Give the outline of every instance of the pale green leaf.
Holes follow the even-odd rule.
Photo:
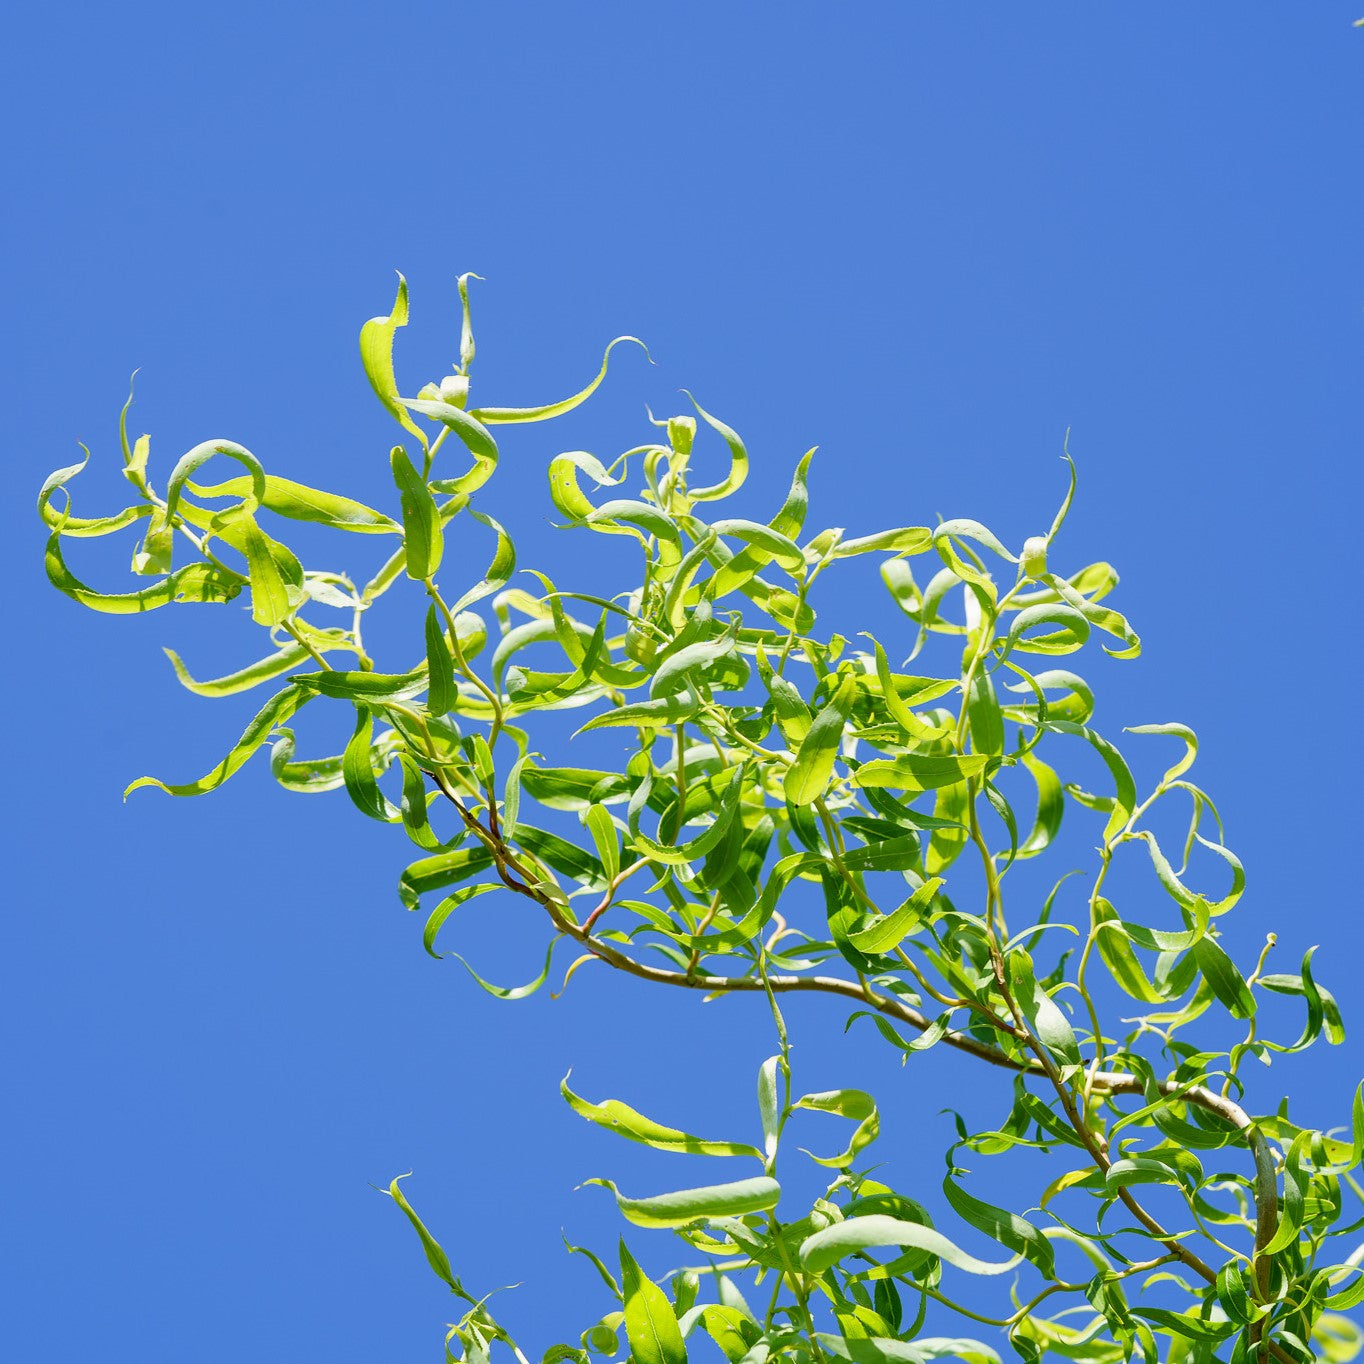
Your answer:
[[[709,1186],[680,1190],[639,1199],[630,1198],[620,1193],[613,1181],[593,1178],[584,1182],[609,1189],[615,1197],[622,1215],[633,1224],[649,1228],[675,1228],[704,1220],[770,1210],[778,1204],[781,1192],[780,1185],[771,1176],[756,1176],[747,1179]]]
[[[862,764],[853,774],[852,781],[855,786],[885,788],[916,791],[955,786],[981,773],[990,759],[988,755],[930,754],[906,754],[891,760],[876,760]]]
[[[399,286],[393,307],[388,317],[374,317],[363,325],[359,336],[360,353],[365,373],[376,395],[392,416],[427,448],[426,434],[413,422],[400,401],[393,363],[393,343],[396,330],[408,324],[408,290],[405,278],[398,274]]]
[[[942,878],[932,877],[925,881],[891,914],[881,917],[869,926],[850,935],[849,940],[858,951],[871,955],[883,954],[892,951],[909,934],[915,931],[922,923],[934,898],[943,884]]]
[[[880,1214],[848,1218],[813,1234],[800,1245],[800,1262],[807,1272],[820,1273],[848,1256],[867,1249],[892,1246],[927,1252],[967,1272],[977,1275],[999,1275],[1013,1270],[1023,1257],[1017,1255],[1004,1263],[984,1262],[968,1254],[935,1229]]]
[[[686,1364],[687,1354],[676,1316],[663,1291],[646,1276],[621,1240],[620,1245],[621,1285],[624,1302],[624,1322],[632,1360],[636,1364]]]
[[[141,777],[126,787],[124,797],[139,787],[154,786],[174,796],[191,796],[203,794],[220,786],[248,760],[266,741],[275,727],[287,720],[311,699],[310,694],[297,686],[290,685],[266,702],[252,719],[238,741],[218,765],[198,781],[180,785],[166,783],[152,777]]]
[[[801,742],[794,764],[787,771],[784,778],[784,790],[787,800],[794,806],[809,805],[823,795],[828,786],[839,753],[843,735],[856,695],[856,684],[851,677],[842,679],[832,696],[818,712]]]
[[[572,1109],[582,1117],[627,1139],[656,1149],[711,1156],[747,1156],[762,1159],[761,1153],[750,1144],[704,1139],[655,1122],[618,1100],[610,1099],[595,1104],[572,1092],[566,1075],[560,1086],[561,1093]]]
[[[443,549],[443,534],[440,516],[430,491],[421,475],[412,464],[403,447],[393,447],[390,457],[394,479],[399,491],[402,509],[406,556],[406,570],[409,577],[418,581],[428,581],[439,568]]]
[[[810,1156],[819,1165],[845,1170],[879,1134],[879,1112],[871,1095],[859,1089],[843,1089],[804,1095],[794,1103],[793,1108],[832,1113],[856,1122],[857,1126],[846,1149],[833,1157],[825,1158]]]
[[[588,385],[568,398],[536,407],[515,408],[489,407],[475,409],[472,414],[486,425],[528,423],[546,420],[565,414],[585,402],[596,390],[607,374],[611,351],[616,345],[627,342],[640,346],[648,357],[648,350],[643,342],[632,336],[621,336],[612,340],[606,348],[598,374]]]

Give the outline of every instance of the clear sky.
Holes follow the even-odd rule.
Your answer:
[[[398,369],[420,381],[446,371],[457,346],[456,274],[477,270],[478,381],[493,402],[538,402],[578,387],[614,334],[645,337],[658,367],[626,354],[597,406],[523,440],[490,506],[517,525],[524,563],[553,552],[543,464],[562,447],[614,452],[645,437],[644,403],[668,411],[682,385],[746,435],[757,469],[739,513],[768,515],[797,455],[816,442],[816,519],[857,529],[974,516],[1014,544],[1044,528],[1061,490],[1065,433],[1082,472],[1066,553],[1120,567],[1120,604],[1147,640],[1141,662],[1095,669],[1105,727],[1180,718],[1202,735],[1200,770],[1248,867],[1252,889],[1229,940],[1244,960],[1276,928],[1286,971],[1312,942],[1355,1030],[1344,1047],[1278,1063],[1252,1099],[1293,1089],[1303,1121],[1343,1120],[1361,1065],[1358,536],[1364,227],[1360,2],[1225,3],[622,3],[167,4],[27,4],[8,17],[3,68],[5,518],[8,900],[4,923],[6,1357],[27,1361],[435,1360],[449,1303],[379,1184],[400,1171],[472,1289],[524,1281],[502,1308],[535,1347],[590,1323],[591,1269],[564,1257],[558,1232],[610,1247],[617,1222],[602,1191],[572,1187],[609,1168],[636,1189],[668,1177],[568,1113],[556,1090],[570,1064],[582,1089],[727,1135],[753,1131],[752,1074],[770,1046],[751,1009],[678,1000],[584,971],[561,1000],[495,1003],[452,962],[431,962],[393,892],[407,848],[336,797],[286,796],[259,763],[203,802],[119,792],[135,775],[197,775],[239,730],[252,699],[213,703],[182,693],[157,646],[172,645],[205,674],[255,656],[188,609],[131,620],[91,616],[46,586],[33,499],[43,477],[88,441],[97,461],[77,505],[118,497],[116,421],[131,370],[141,367],[134,418],[162,465],[210,435],[241,440],[283,474],[391,501],[385,458],[393,429],[367,390],[355,349],[359,323],[388,308],[399,268],[414,292]],[[960,1066],[934,1051],[909,1065],[842,1040],[840,1009],[792,1008],[805,1089],[864,1083],[881,1097],[895,1176],[937,1189]],[[538,968],[540,929],[508,906],[470,917],[459,942],[487,972],[512,982]],[[872,584],[839,606],[888,621]],[[89,571],[123,582],[123,547]],[[971,1099],[989,1114],[989,1077],[973,1077]]]

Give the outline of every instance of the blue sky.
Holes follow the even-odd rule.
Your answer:
[[[1141,662],[1092,668],[1106,727],[1182,718],[1202,735],[1201,782],[1216,795],[1252,882],[1231,942],[1245,958],[1275,928],[1287,971],[1313,941],[1350,1022],[1359,1018],[1356,549],[1364,193],[1359,144],[1364,37],[1355,3],[1174,5],[850,3],[239,5],[200,10],[136,0],[128,6],[28,6],[8,24],[4,351],[8,620],[10,901],[3,958],[9,1116],[3,1142],[13,1358],[128,1361],[436,1358],[448,1303],[377,1184],[400,1172],[472,1288],[524,1281],[504,1311],[535,1346],[585,1325],[591,1270],[564,1259],[559,1231],[610,1247],[615,1216],[581,1179],[613,1169],[639,1187],[677,1172],[618,1150],[562,1107],[556,1084],[571,1064],[582,1090],[735,1136],[753,1130],[752,1075],[770,1045],[753,1009],[669,999],[585,971],[563,999],[496,1004],[450,962],[432,963],[392,891],[406,849],[343,800],[284,795],[259,763],[204,802],[119,794],[133,776],[199,773],[252,709],[182,693],[158,650],[170,644],[205,674],[255,656],[188,609],[127,621],[86,614],[47,587],[32,500],[41,479],[86,440],[96,456],[81,506],[118,496],[116,420],[131,370],[141,367],[134,420],[162,465],[209,435],[241,440],[282,474],[384,499],[391,429],[360,374],[354,337],[406,272],[414,302],[398,368],[420,381],[446,371],[457,346],[456,274],[476,269],[477,378],[490,402],[536,402],[579,386],[612,335],[645,337],[658,365],[624,354],[598,405],[509,446],[519,461],[488,504],[517,525],[523,562],[592,553],[550,537],[543,465],[560,448],[624,449],[684,385],[746,436],[756,465],[740,514],[769,511],[802,450],[820,444],[813,489],[819,522],[865,529],[971,515],[1014,543],[1043,529],[1060,494],[1066,432],[1082,481],[1066,544],[1073,564],[1107,557],[1123,572],[1119,603],[1147,640]],[[957,1069],[935,1051],[902,1072],[893,1058],[842,1040],[840,1009],[791,1010],[805,1089],[864,1083],[882,1098],[894,1171],[937,1187]],[[1303,1120],[1337,1122],[1363,1068],[1357,1028],[1344,1047],[1282,1062],[1260,1080],[1265,1107],[1290,1088]],[[539,928],[504,911],[470,916],[464,947],[508,981],[537,968]],[[834,604],[854,619],[890,620],[870,580]],[[90,570],[121,581],[123,548]]]

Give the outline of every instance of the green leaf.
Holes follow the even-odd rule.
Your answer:
[[[700,1309],[699,1319],[704,1329],[731,1364],[740,1364],[761,1336],[761,1329],[739,1310],[720,1304],[708,1304]]]
[[[688,490],[688,497],[692,503],[721,500],[739,489],[746,481],[749,469],[749,458],[745,445],[735,431],[702,408],[690,392],[684,391],[692,402],[699,416],[722,437],[729,449],[731,458],[730,469],[725,479],[713,485]]]
[[[442,561],[443,535],[440,517],[433,497],[425,481],[412,464],[402,446],[392,448],[390,456],[394,479],[400,494],[405,539],[407,575],[414,580],[426,581],[434,575]]]
[[[442,622],[433,603],[427,610],[425,625],[425,637],[428,679],[428,707],[433,714],[445,715],[452,709],[458,697],[451,652]]]
[[[675,522],[657,507],[649,503],[630,499],[619,499],[605,503],[591,512],[584,522],[589,528],[611,531],[626,528],[642,542],[649,543],[649,537],[655,537],[652,547],[657,559],[656,568],[665,577],[678,567],[682,559],[681,534]]]
[[[723,638],[699,641],[675,650],[658,663],[650,688],[651,698],[660,698],[676,694],[690,684],[690,674],[696,670],[703,670],[710,664],[735,653],[736,641],[732,635],[726,634]]]
[[[963,755],[906,754],[891,760],[876,760],[862,764],[851,776],[854,786],[916,790],[927,790],[955,786],[981,773],[989,761],[988,755],[979,754]]]
[[[220,786],[243,765],[266,741],[274,728],[288,719],[311,699],[310,694],[291,684],[266,702],[252,719],[236,744],[216,767],[197,781],[181,785],[169,784],[145,775],[125,788],[124,797],[140,787],[153,786],[175,796],[193,796],[203,794]]]
[[[357,705],[357,721],[355,729],[343,753],[342,768],[345,787],[353,803],[365,815],[380,822],[393,823],[401,819],[401,812],[390,803],[379,788],[371,757],[373,722],[373,713],[366,707]]]
[[[915,871],[920,864],[920,841],[916,834],[907,833],[879,840],[866,846],[847,850],[843,856],[844,867],[861,872],[872,871]]]
[[[556,835],[519,821],[510,832],[510,837],[529,852],[555,870],[571,878],[590,890],[605,890],[607,882],[606,873],[601,863],[595,856]]]
[[[1161,1003],[1169,996],[1153,984],[1133,952],[1128,940],[1130,934],[1111,903],[1104,898],[1096,896],[1092,903],[1095,939],[1100,956],[1116,983],[1131,997],[1146,1003]]]
[[[873,638],[877,676],[880,686],[881,697],[892,720],[914,741],[936,738],[941,732],[923,717],[914,713],[901,696],[884,649],[880,643]],[[925,700],[938,699],[952,684],[943,683],[944,690],[940,691],[933,685],[917,690],[915,694]]]
[[[1052,603],[1026,607],[1017,614],[1010,626],[1001,658],[1014,650],[1026,653],[1052,655],[1068,654],[1079,650],[1089,638],[1090,625],[1084,614],[1066,603]],[[1047,634],[1024,638],[1027,631],[1043,624],[1058,625],[1060,629]]]
[[[399,1181],[409,1175],[403,1175],[392,1179],[387,1193],[402,1210],[419,1236],[430,1267],[456,1294],[472,1302],[453,1273],[449,1260],[443,1249],[430,1233],[401,1191]]]
[[[41,517],[50,530],[59,530],[64,537],[91,538],[107,535],[152,515],[157,509],[150,505],[130,506],[111,516],[92,518],[77,517],[70,513],[70,494],[65,485],[85,468],[89,458],[88,449],[83,459],[77,464],[58,469],[48,476],[41,488],[38,501],[38,509]],[[59,490],[66,494],[67,506],[60,512],[50,504],[54,495]]]
[[[616,486],[622,479],[612,477],[609,471],[589,452],[575,451],[562,454],[551,461],[549,467],[549,480],[551,499],[557,509],[574,521],[585,521],[595,510],[594,505],[585,495],[577,481],[577,471],[582,470],[600,486]]]
[[[308,649],[302,644],[290,643],[276,650],[267,657],[234,672],[215,679],[198,682],[189,674],[178,654],[169,648],[162,650],[172,662],[179,682],[191,692],[210,697],[220,697],[239,693],[285,673],[309,657]]]
[[[1043,852],[1054,840],[1060,828],[1065,809],[1064,790],[1055,771],[1029,751],[1021,755],[1021,764],[1033,778],[1038,790],[1038,805],[1032,829],[1018,849],[1018,858],[1028,858]]]
[[[388,317],[375,317],[366,322],[361,330],[359,340],[361,359],[367,377],[376,395],[393,417],[426,448],[427,440],[425,434],[412,420],[399,399],[392,354],[394,337],[397,328],[406,326],[408,322],[408,290],[405,278],[398,274],[399,286],[393,307]]]
[[[512,987],[499,987],[482,978],[465,959],[457,954],[452,954],[464,967],[477,984],[487,993],[498,999],[509,1002],[519,1001],[535,993],[547,980],[551,967],[554,950],[559,940],[558,934],[550,942],[546,952],[545,962],[541,971],[534,979],[524,985]]]
[[[514,408],[490,407],[475,409],[472,414],[485,424],[522,424],[547,420],[569,412],[583,403],[594,393],[607,374],[611,351],[616,345],[629,342],[639,346],[648,357],[648,350],[643,342],[632,336],[621,336],[612,340],[606,348],[600,370],[594,379],[585,387],[566,399],[536,407]]]
[[[332,698],[375,703],[408,699],[417,695],[429,685],[425,666],[411,672],[399,675],[363,671],[334,670],[317,673],[296,674],[291,681],[310,693],[324,695]]]
[[[891,552],[903,555],[911,555],[923,552],[931,547],[933,542],[933,531],[926,527],[902,527],[851,539],[841,540],[832,551],[832,558],[840,559],[876,551]]]
[[[856,683],[850,676],[841,681],[830,700],[819,710],[801,743],[794,763],[786,772],[783,783],[786,799],[794,806],[808,805],[823,795],[828,786],[840,748],[844,731],[857,693]]]
[[[54,533],[46,543],[45,570],[49,580],[59,591],[88,608],[108,614],[139,614],[175,602],[223,603],[231,600],[239,594],[246,581],[237,574],[223,571],[206,563],[192,563],[177,570],[159,582],[130,593],[104,594],[91,589],[73,575],[62,557],[59,533]]]
[[[854,1364],[924,1364],[930,1360],[947,1357],[970,1364],[1000,1364],[1000,1358],[994,1350],[978,1341],[954,1338],[917,1337],[912,1342],[879,1336],[840,1338],[828,1333],[818,1332],[815,1337],[826,1353],[838,1360],[847,1360]]]
[[[313,793],[333,790],[343,785],[340,755],[308,760],[294,761],[295,737],[289,728],[279,728],[271,752],[271,773],[275,780],[287,790],[304,793]]]
[[[410,864],[402,874],[399,881],[399,897],[409,910],[417,909],[422,894],[452,885],[490,867],[494,859],[487,848],[480,846],[436,854]]]
[[[621,1194],[613,1182],[605,1179],[589,1179],[584,1183],[607,1188],[614,1195],[622,1215],[633,1224],[648,1228],[677,1228],[702,1220],[770,1210],[777,1205],[782,1190],[775,1179],[764,1175],[726,1183],[676,1191],[640,1199],[632,1199]]]
[[[1048,702],[1046,710],[1048,718],[1082,724],[1092,715],[1094,708],[1093,692],[1085,681],[1074,673],[1058,669],[1045,671],[1030,677],[1025,673],[1023,683],[1007,686],[1008,691],[1018,693],[1063,689],[1068,693],[1062,700]],[[1030,722],[1038,714],[1038,706],[1010,705],[1010,713],[1019,716],[1026,716]]]
[[[134,572],[143,575],[153,575],[167,573],[172,569],[174,530],[161,508],[156,508],[143,538],[134,554],[131,567]]]
[[[442,478],[431,483],[433,490],[459,498],[469,496],[487,483],[495,472],[499,462],[499,451],[491,432],[473,416],[452,403],[441,399],[431,400],[420,398],[402,401],[404,407],[438,421],[454,432],[473,458],[473,466],[464,474],[454,478]]]
[[[1104,834],[1105,840],[1109,839],[1126,825],[1131,817],[1136,804],[1136,787],[1131,772],[1119,751],[1106,739],[1095,731],[1077,723],[1049,719],[1045,724],[1045,728],[1054,732],[1076,736],[1083,739],[1095,749],[1113,777],[1115,785],[1115,800]]]
[[[817,1164],[838,1169],[847,1169],[862,1151],[879,1136],[879,1111],[871,1095],[858,1089],[843,1089],[804,1095],[794,1103],[793,1108],[833,1113],[858,1123],[846,1150],[830,1158],[811,1157]]]
[[[1192,953],[1199,970],[1219,1000],[1235,1018],[1246,1019],[1253,1017],[1257,1009],[1255,998],[1235,964],[1214,939],[1203,935],[1192,947]]]
[[[738,539],[765,552],[770,560],[774,560],[787,570],[799,574],[805,569],[805,556],[794,541],[765,525],[747,520],[730,518],[712,523],[709,529],[719,536],[727,536]]]
[[[747,1156],[762,1159],[762,1153],[750,1144],[705,1139],[656,1123],[619,1100],[609,1099],[597,1104],[585,1099],[571,1091],[566,1075],[560,1086],[561,1093],[572,1109],[582,1117],[627,1139],[656,1149],[711,1156]]]
[[[1040,1041],[1066,1064],[1077,1065],[1081,1062],[1078,1041],[1067,1017],[1036,978],[1030,953],[1020,947],[1009,952],[1006,962],[1012,992]]]
[[[1202,904],[1210,915],[1217,916],[1229,911],[1240,900],[1245,884],[1244,870],[1238,858],[1222,845],[1194,835],[1196,841],[1227,864],[1231,871],[1232,883],[1227,892],[1220,900],[1211,901],[1189,889],[1175,872],[1161,850],[1154,836],[1149,831],[1137,831],[1133,836],[1146,842],[1154,870],[1164,889],[1186,910],[1191,910]]]
[[[770,1172],[777,1153],[782,1117],[777,1081],[779,1072],[784,1073],[784,1062],[780,1056],[774,1056],[767,1059],[760,1068],[758,1080],[758,1098],[760,1115],[764,1136],[764,1150],[765,1164]]]
[[[1184,744],[1184,752],[1180,759],[1166,771],[1162,779],[1162,785],[1167,785],[1184,775],[1194,763],[1198,752],[1198,741],[1196,733],[1186,725],[1175,723],[1164,723],[1128,727],[1126,732],[1139,735],[1149,735],[1168,736],[1180,738]]]
[[[419,847],[432,852],[446,850],[447,846],[436,835],[430,824],[429,812],[432,795],[426,784],[426,773],[420,769],[409,752],[399,752],[399,759],[403,775],[400,809],[403,826],[410,839]],[[371,748],[371,767],[376,756],[380,759],[380,771],[390,762],[389,755],[381,751],[377,754]],[[457,841],[461,841],[466,831],[461,829]]]
[[[966,1272],[986,1276],[1007,1273],[1016,1267],[1022,1257],[1017,1256],[1003,1263],[984,1262],[970,1255],[933,1228],[879,1214],[848,1218],[813,1234],[801,1244],[799,1255],[802,1266],[810,1273],[821,1273],[849,1255],[872,1248],[893,1246],[927,1252]]]
[[[596,802],[620,798],[630,790],[632,784],[625,775],[590,769],[564,768],[542,768],[529,763],[520,769],[520,785],[531,798],[553,810],[584,811]],[[506,800],[510,809],[510,778]],[[509,819],[503,822],[516,823]]]
[[[253,620],[259,625],[271,627],[281,624],[304,599],[301,590],[302,570],[288,550],[263,532],[249,511],[240,506],[213,519],[218,532],[246,556],[250,585]],[[288,582],[281,560],[288,568]]]
[[[915,931],[922,923],[931,903],[944,883],[942,878],[932,877],[925,881],[892,913],[879,919],[868,927],[851,934],[849,940],[858,951],[871,955],[878,955],[890,952],[909,934]]]
[[[735,589],[747,590],[761,568],[773,558],[772,552],[757,547],[752,547],[724,561],[707,585],[707,596],[716,602]],[[785,503],[769,523],[769,527],[788,540],[794,541],[803,526],[808,505],[807,474],[815,451],[810,449],[799,462]],[[728,550],[717,543],[715,550],[717,557],[723,559]],[[764,586],[764,596],[772,592]],[[814,622],[811,614],[809,624]]]
[[[944,1192],[953,1210],[969,1224],[1009,1250],[1022,1255],[1050,1279],[1055,1273],[1053,1246],[1037,1227],[1022,1217],[982,1201],[967,1192],[952,1176],[959,1171],[950,1170],[944,1179]]]
[[[620,1244],[620,1258],[625,1327],[633,1364],[686,1364],[687,1353],[676,1317],[663,1291],[645,1276],[622,1240]]]
[[[493,518],[475,510],[471,510],[472,517],[495,532],[497,539],[497,546],[492,560],[483,578],[460,596],[451,608],[452,614],[457,614],[472,604],[489,596],[505,587],[515,571],[516,557],[514,544],[504,528]]]
[[[584,823],[590,834],[605,875],[612,881],[620,871],[620,835],[608,810],[602,804],[593,804],[586,813]]]
[[[634,726],[650,729],[667,728],[695,718],[699,710],[699,703],[695,698],[683,696],[626,704],[595,717],[577,731],[575,735],[602,728]]]
[[[1093,625],[1121,641],[1125,647],[1121,649],[1111,649],[1104,645],[1104,651],[1114,658],[1127,659],[1138,657],[1141,651],[1141,640],[1121,614],[1111,609],[1099,605],[1085,596],[1067,580],[1053,575],[1047,575],[1044,580],[1060,595],[1063,600],[1083,616]]]
[[[1003,753],[1005,734],[1001,710],[992,679],[985,670],[980,670],[972,677],[968,699],[968,714],[969,730],[974,752],[988,756],[997,756]]]
[[[260,505],[268,510],[292,520],[320,523],[338,529],[367,534],[399,534],[402,528],[390,518],[350,498],[309,487],[278,476],[266,474]],[[188,490],[200,497],[230,496],[244,499],[254,491],[254,481],[248,477],[238,477],[218,484],[204,486],[186,483]]]
[[[1297,1042],[1285,1048],[1289,1052],[1300,1050],[1311,1044],[1324,1028],[1329,1043],[1338,1044],[1344,1041],[1345,1031],[1338,1005],[1332,994],[1315,981],[1311,968],[1312,957],[1318,949],[1314,946],[1304,954],[1300,976],[1274,974],[1261,976],[1258,982],[1261,987],[1276,993],[1303,996],[1307,1005],[1308,1017],[1302,1034]]]
[[[1186,1340],[1209,1346],[1216,1346],[1240,1329],[1237,1323],[1229,1321],[1214,1323],[1195,1316],[1188,1312],[1182,1313],[1160,1308],[1141,1306],[1135,1309],[1136,1314],[1161,1330],[1170,1333],[1177,1340]]]
[[[251,482],[251,494],[235,509],[249,513],[263,503],[266,489],[266,476],[263,468],[256,456],[235,442],[220,439],[202,442],[183,455],[174,467],[167,484],[164,514],[171,519],[180,509],[181,495],[191,474],[214,457],[220,455],[230,458],[247,469]]]
[[[736,817],[743,789],[744,768],[737,768],[724,791],[713,822],[703,832],[687,842],[676,845],[663,844],[639,832],[632,834],[632,845],[652,861],[670,865],[685,865],[707,854],[720,843]]]
[[[989,575],[965,561],[955,547],[954,538],[974,540],[1010,563],[1017,563],[1016,559],[988,529],[978,522],[967,519],[958,519],[940,523],[933,531],[933,544],[946,565],[964,582],[984,585],[989,583]]]

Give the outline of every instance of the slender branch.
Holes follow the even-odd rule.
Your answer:
[[[759,992],[832,994],[864,1003],[924,1034],[934,1022],[905,1002],[874,990],[866,982],[856,983],[829,976],[734,977],[676,972],[639,962],[565,917],[559,904],[539,887],[500,837],[493,837],[467,809],[440,772],[431,774],[468,826],[488,845],[504,885],[543,906],[556,927],[606,964],[642,980],[711,993]],[[1155,1084],[1160,1094],[1194,1105],[1226,1121],[1243,1135],[1255,1159],[1257,1223],[1254,1260],[1257,1287],[1262,1301],[1268,1298],[1270,1265],[1264,1251],[1277,1230],[1277,1179],[1273,1157],[1265,1138],[1246,1111],[1229,1098],[1204,1087],[1167,1080]],[[951,1047],[1001,1068],[1051,1081],[1073,1127],[1099,1169],[1106,1171],[1112,1163],[1077,1110],[1046,1049],[1033,1037],[1004,986],[1005,998],[1017,1018],[1017,1029],[1009,1034],[1034,1051],[1036,1061],[1018,1060],[998,1048],[950,1028],[939,1039]],[[1127,1188],[1117,1194],[1134,1217],[1180,1261],[1211,1283],[1216,1281],[1216,1272],[1170,1233],[1138,1203]],[[1098,1071],[1087,1076],[1088,1086],[1109,1096],[1146,1094],[1146,1084],[1139,1077],[1115,1071]],[[1255,1341],[1282,1364],[1293,1364],[1293,1358],[1272,1341]],[[1002,1029],[1009,1030],[1004,1020],[996,1020]]]

